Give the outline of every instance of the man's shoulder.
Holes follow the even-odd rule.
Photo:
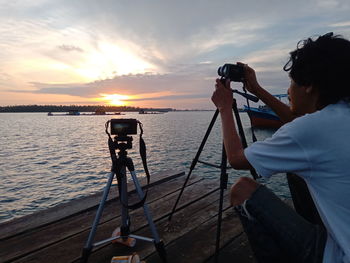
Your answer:
[[[326,126],[325,121],[327,117],[325,116],[324,112],[320,111],[318,111],[310,114],[306,114],[302,116],[296,118],[292,121],[286,124],[281,127],[279,132],[283,134],[287,134],[294,139],[298,141],[302,138],[304,139],[307,138],[312,137],[316,135],[315,133],[318,133],[323,131],[322,127]]]
[[[341,127],[344,129],[350,128],[350,107],[343,103],[338,103],[329,105],[321,110],[299,117],[281,127],[292,136],[317,136],[317,134],[322,134],[326,132],[330,132],[335,129]]]
[[[296,118],[292,121],[284,125],[281,129],[288,133],[293,134],[307,131],[312,127],[318,126],[322,120],[322,116],[319,116],[319,114],[313,113],[311,114],[307,114]]]

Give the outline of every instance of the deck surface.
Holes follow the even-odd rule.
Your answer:
[[[160,237],[165,243],[168,261],[180,263],[214,262],[217,220],[219,201],[219,180],[206,179],[199,176],[192,176],[180,200],[177,211],[169,224],[168,217],[185,179],[184,172],[168,171],[153,176],[148,195],[147,202]],[[89,233],[100,201],[101,193],[69,202],[47,210],[1,224],[0,229],[0,262],[32,263],[36,262],[65,263],[80,261],[81,253]],[[250,248],[240,223],[233,209],[229,207],[227,195],[229,191],[225,191],[221,234],[219,262],[234,262],[251,263],[255,262]],[[136,252],[146,262],[161,262],[152,242],[137,240],[136,246],[131,248],[118,244],[107,243],[94,248],[89,258],[89,262],[110,263],[112,256],[127,255]],[[103,240],[110,237],[114,229],[121,224],[121,207],[118,196],[118,192],[113,186],[112,188],[96,233],[95,241]],[[130,210],[131,233],[139,236],[153,237],[148,225],[142,209]],[[133,185],[128,185],[130,203],[137,197]]]

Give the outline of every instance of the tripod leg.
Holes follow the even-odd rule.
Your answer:
[[[223,144],[222,151],[221,167],[220,186],[220,197],[219,201],[218,220],[217,227],[216,242],[215,259],[215,263],[219,262],[218,261],[220,245],[221,228],[222,218],[223,200],[224,190],[227,189],[228,174],[227,173],[227,158],[225,148]]]
[[[167,262],[166,254],[166,250],[165,249],[164,244],[160,239],[155,225],[148,207],[146,203],[144,203],[143,206],[144,213],[146,217],[151,231],[153,236],[155,247],[159,255],[163,262]],[[144,193],[139,182],[137,178],[136,173],[133,169],[130,172],[137,192],[140,199],[144,199]],[[132,162],[130,158],[130,162]]]
[[[200,155],[204,147],[206,142],[215,123],[219,113],[219,110],[217,109],[214,114],[206,132],[204,137],[198,150],[195,157],[192,162],[191,167],[190,165],[190,170],[181,189],[173,208],[169,216],[168,221],[171,221],[173,215],[176,209],[178,203],[181,197],[193,170],[198,161]]]
[[[155,241],[157,243],[160,241],[156,228],[149,210],[147,204],[143,204],[143,209],[148,222]],[[136,190],[140,199],[142,199],[144,198],[144,194],[136,176],[136,175],[135,171],[130,171],[131,175],[133,179],[134,184],[136,188]]]
[[[93,241],[96,233],[97,227],[101,217],[104,207],[105,202],[107,198],[112,182],[114,177],[114,173],[112,172],[111,172],[106,186],[103,193],[97,212],[91,229],[86,243],[83,249],[82,254],[81,263],[86,263],[87,262],[93,247]]]
[[[121,203],[127,205],[128,203],[127,183],[126,174],[126,167],[124,166],[119,169],[120,174],[119,179],[120,177],[120,182],[117,182],[121,184],[120,191],[120,197]],[[122,223],[120,228],[120,232],[122,237],[127,237],[130,233],[129,225],[130,227],[128,208],[123,205],[122,204],[121,217]]]
[[[156,249],[160,258],[163,261],[161,262],[167,263],[167,256],[165,248],[163,241],[159,241],[161,242],[155,243],[155,245]]]

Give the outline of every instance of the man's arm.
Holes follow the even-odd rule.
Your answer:
[[[220,79],[216,79],[216,89],[213,94],[212,100],[218,109],[220,113],[222,125],[223,136],[224,144],[228,160],[231,166],[235,169],[250,169],[251,166],[244,154],[244,150],[239,136],[237,132],[233,116],[232,108],[233,100],[233,94],[230,87],[230,81],[226,79],[226,86],[222,83]]]
[[[282,102],[274,96],[272,95],[260,86],[256,89],[255,95],[268,106],[275,112],[283,123],[287,123],[291,121],[297,117],[297,116],[293,115],[293,114],[290,109],[289,106]]]
[[[237,132],[235,123],[233,117],[232,108],[227,109],[220,111],[221,120],[222,124],[223,137],[225,149],[228,161],[233,168],[237,170],[250,170],[252,167],[249,162],[246,158],[244,154],[244,150],[242,145],[241,140]]]
[[[293,115],[288,105],[287,105],[272,95],[259,85],[258,81],[257,80],[255,71],[247,65],[245,64],[239,63],[243,65],[244,65],[245,78],[245,82],[244,83],[247,90],[256,96],[261,100],[275,112],[279,117],[283,123],[286,123],[291,121],[297,117],[297,116]]]

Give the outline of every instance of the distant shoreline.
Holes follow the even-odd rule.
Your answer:
[[[113,106],[91,105],[84,106],[78,105],[68,105],[70,106],[64,105],[15,105],[13,106],[4,106],[0,107],[0,113],[33,112],[67,112],[71,111],[88,112],[104,111],[105,112],[138,112],[141,110],[145,111],[160,112],[164,112],[175,111],[175,109],[169,108],[145,108],[125,106]]]
[[[48,113],[48,112],[55,113],[66,113],[70,111],[87,112],[94,112],[98,111],[111,112],[138,112],[142,111],[149,112],[177,112],[208,111],[214,111],[214,109],[184,109],[162,108],[145,108],[126,106],[113,106],[91,105],[84,106],[74,105],[68,105],[70,106],[64,105],[15,105],[11,106],[0,106],[0,113],[33,113],[37,112]]]

